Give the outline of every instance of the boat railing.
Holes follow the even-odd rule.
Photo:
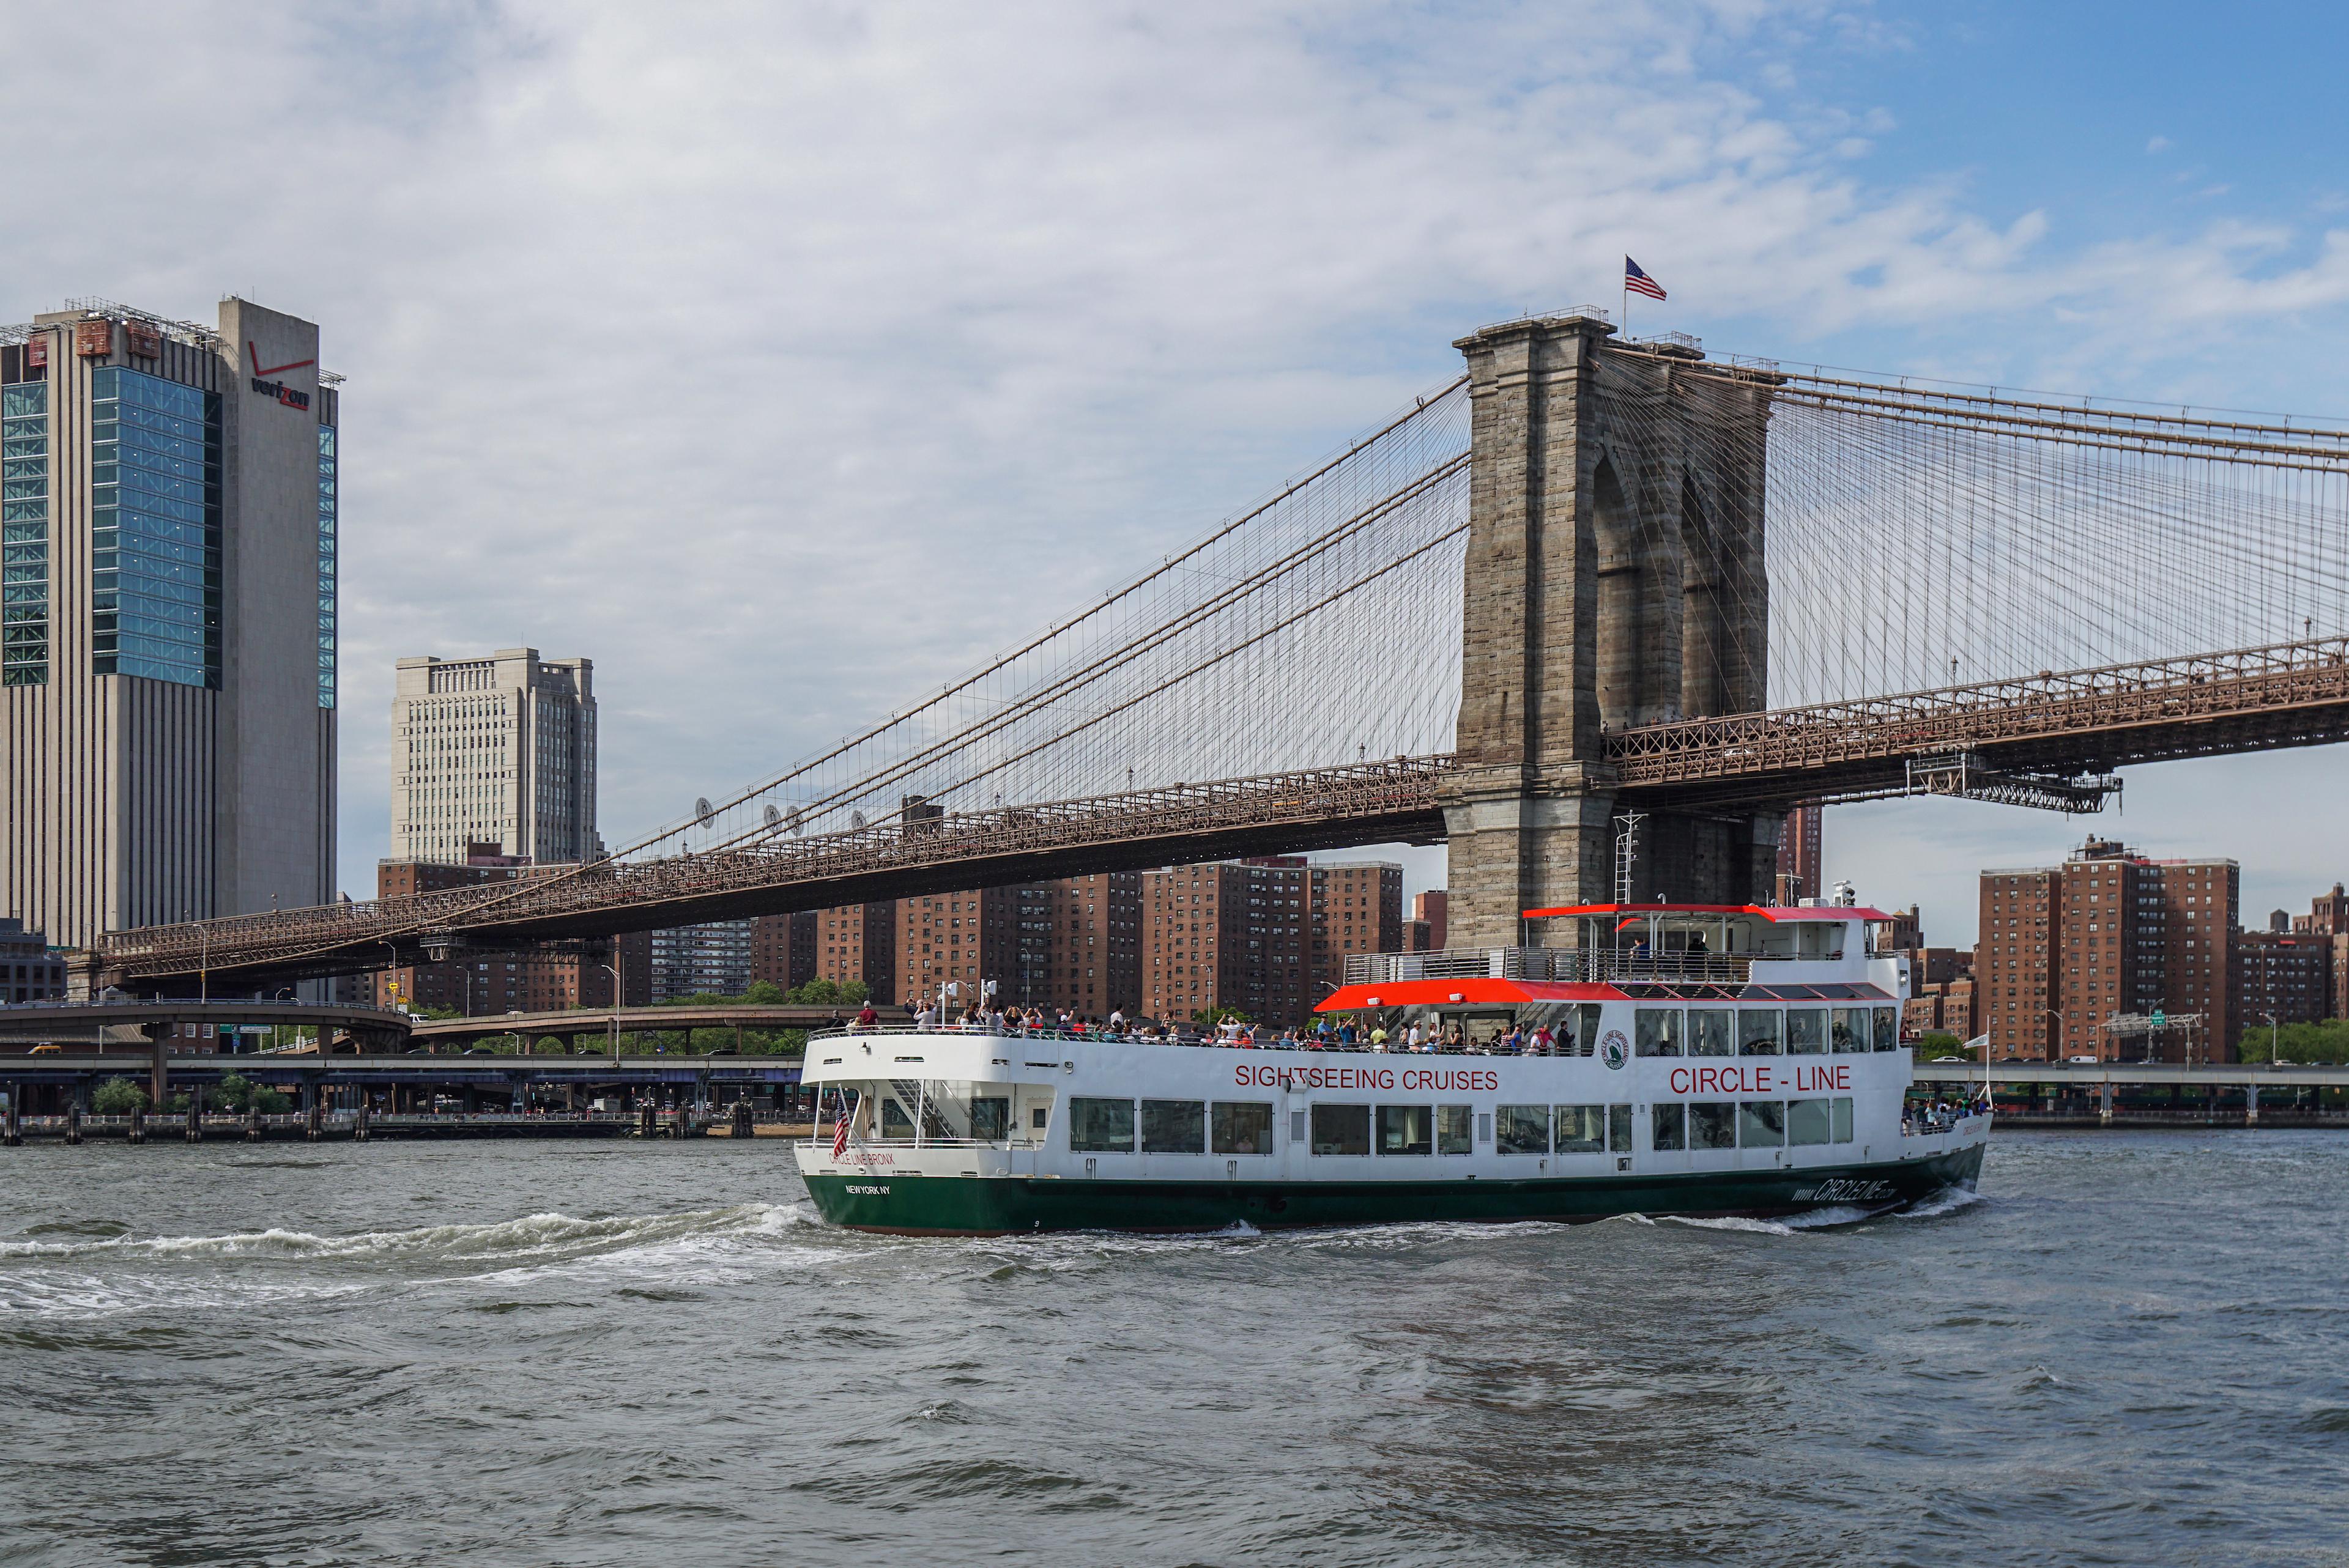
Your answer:
[[[1744,984],[1753,979],[1754,965],[1791,961],[1789,955],[1679,951],[1651,952],[1643,947],[1578,948],[1516,947],[1451,949],[1417,953],[1358,954],[1346,957],[1343,978],[1349,985],[1377,985],[1415,980],[1501,978],[1529,981],[1594,984],[1644,981]]]
[[[1035,1150],[1046,1148],[1045,1140],[1024,1138],[994,1140],[942,1136],[852,1136],[851,1148],[874,1150],[927,1150],[979,1149],[1004,1151]],[[832,1147],[833,1138],[829,1122],[819,1121],[816,1136],[799,1141],[801,1147]]]

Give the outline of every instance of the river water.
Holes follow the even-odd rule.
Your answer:
[[[0,1338],[7,1441],[0,1473],[0,1563],[2349,1563],[2349,1140],[2333,1133],[2192,1134],[1999,1134],[1979,1198],[1862,1222],[1606,1222],[1578,1227],[1417,1225],[1345,1233],[936,1241],[854,1236],[816,1223],[781,1141],[30,1147],[0,1153]]]

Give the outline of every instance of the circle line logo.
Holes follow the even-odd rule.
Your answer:
[[[1621,1069],[1629,1057],[1629,1042],[1620,1029],[1609,1029],[1599,1041],[1599,1055],[1609,1069]]]

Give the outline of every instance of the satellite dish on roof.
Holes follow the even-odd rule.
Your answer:
[[[783,817],[780,809],[773,802],[767,802],[762,809],[762,820],[765,827],[771,830],[782,824]]]
[[[712,813],[713,809],[710,801],[704,798],[697,798],[695,804],[695,818],[697,821],[707,820]]]
[[[852,810],[850,821],[853,830],[863,830],[867,824],[866,819],[861,810]]]

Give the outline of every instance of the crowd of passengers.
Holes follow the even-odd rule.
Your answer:
[[[1576,1054],[1545,1025],[1527,1029],[1515,1026],[1496,1038],[1484,1042],[1470,1037],[1456,1020],[1442,1029],[1414,1021],[1392,1032],[1377,1022],[1322,1018],[1309,1027],[1275,1028],[1227,1016],[1211,1030],[1147,1019],[1129,1020],[1120,1008],[1104,1018],[1061,1009],[1050,1015],[1039,1006],[1001,1008],[971,1005],[949,1016],[933,1001],[911,1006],[913,1027],[924,1031],[953,1031],[1012,1036],[1065,1036],[1250,1048],[1417,1054],[1459,1054],[1544,1056]],[[882,1026],[881,1013],[868,1001],[847,1026],[851,1033],[874,1031]]]

